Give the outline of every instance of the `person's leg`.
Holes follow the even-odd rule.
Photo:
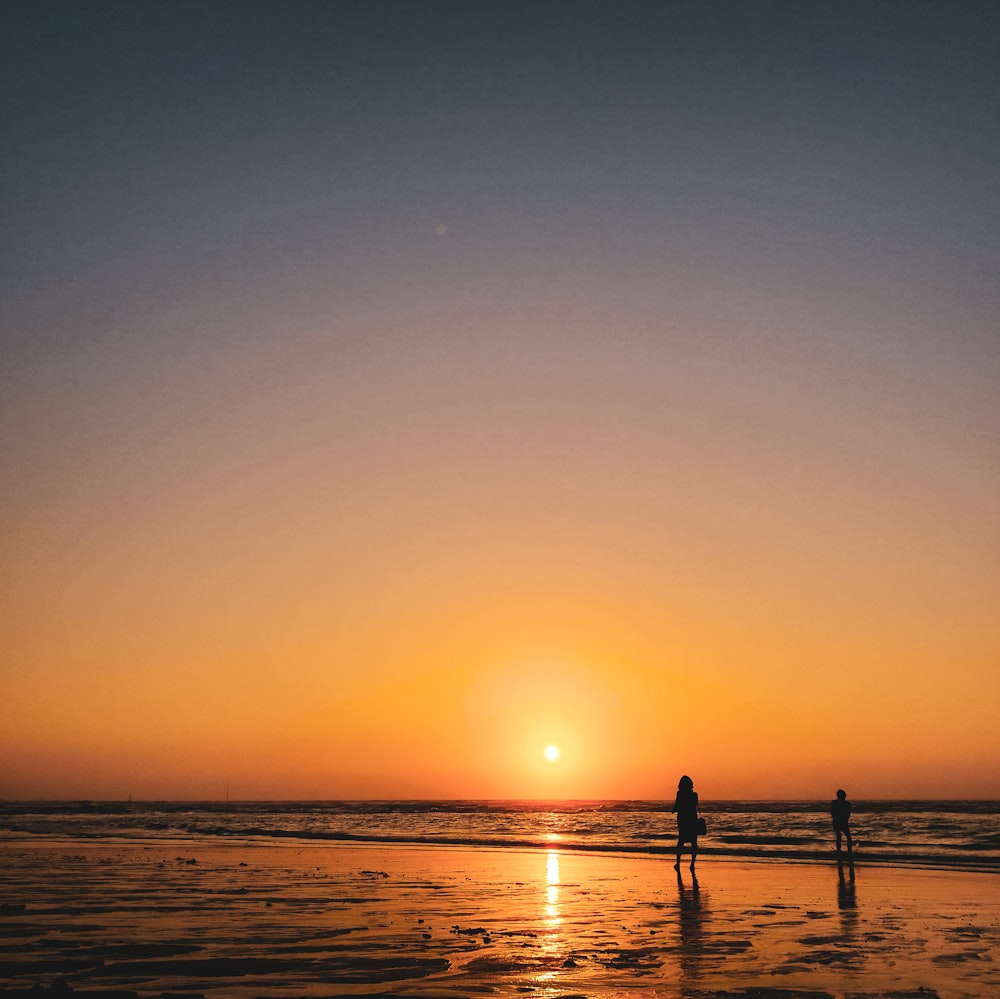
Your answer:
[[[691,857],[690,868],[693,872],[695,869],[695,865],[698,849],[698,841],[696,836],[691,842]]]
[[[675,869],[678,870],[680,869],[680,865],[682,850],[682,840],[679,835],[676,847],[676,856]]]
[[[849,826],[844,828],[844,833],[846,838],[847,846],[847,850],[849,855],[853,853],[853,848],[852,835]]]
[[[841,831],[839,827],[834,828],[836,840],[836,849],[838,853],[841,852],[842,846],[842,835]]]

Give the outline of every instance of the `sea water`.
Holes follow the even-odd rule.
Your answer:
[[[2,838],[229,840],[358,842],[450,845],[499,848],[537,848],[655,855],[673,853],[677,822],[664,801],[424,801],[148,802],[0,802],[0,834]],[[898,801],[854,801],[852,822],[856,861],[1000,872],[1000,801]],[[833,841],[828,802],[786,801],[703,801],[701,810],[709,829],[699,844],[702,854],[745,860],[813,861],[832,857]]]

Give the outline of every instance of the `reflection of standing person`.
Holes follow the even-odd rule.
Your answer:
[[[694,992],[702,975],[704,965],[711,965],[712,957],[707,955],[704,927],[709,915],[706,900],[700,891],[697,876],[692,876],[690,888],[684,884],[679,870],[677,874],[678,897],[678,950],[680,978],[683,993]],[[697,990],[702,995],[707,993]]]
[[[837,853],[841,852],[842,836],[846,837],[848,854],[852,855],[852,837],[849,825],[851,813],[851,804],[847,799],[845,791],[841,789],[836,792],[837,798],[831,802],[830,809],[833,827],[836,838],[836,845]]]
[[[683,843],[691,843],[691,859],[690,868],[694,872],[697,853],[699,824],[698,815],[698,794],[694,791],[692,778],[685,775],[680,778],[674,804],[670,811],[677,813],[678,835],[675,869],[679,870]]]
[[[858,940],[859,918],[858,907],[855,889],[855,874],[853,860],[848,862],[849,877],[845,877],[845,865],[842,859],[838,858],[838,906],[840,913],[841,939],[844,947],[845,963],[854,967],[862,960]]]

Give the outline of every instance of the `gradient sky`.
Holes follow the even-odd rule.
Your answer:
[[[2,600],[0,683],[0,798],[668,797],[687,771],[704,797],[800,797],[1000,797],[1000,10],[995,3],[5,3],[0,14],[0,240]]]

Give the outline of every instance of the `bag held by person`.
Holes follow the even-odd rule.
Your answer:
[[[707,832],[707,825],[705,817],[699,817],[697,827],[699,835],[705,835]]]

